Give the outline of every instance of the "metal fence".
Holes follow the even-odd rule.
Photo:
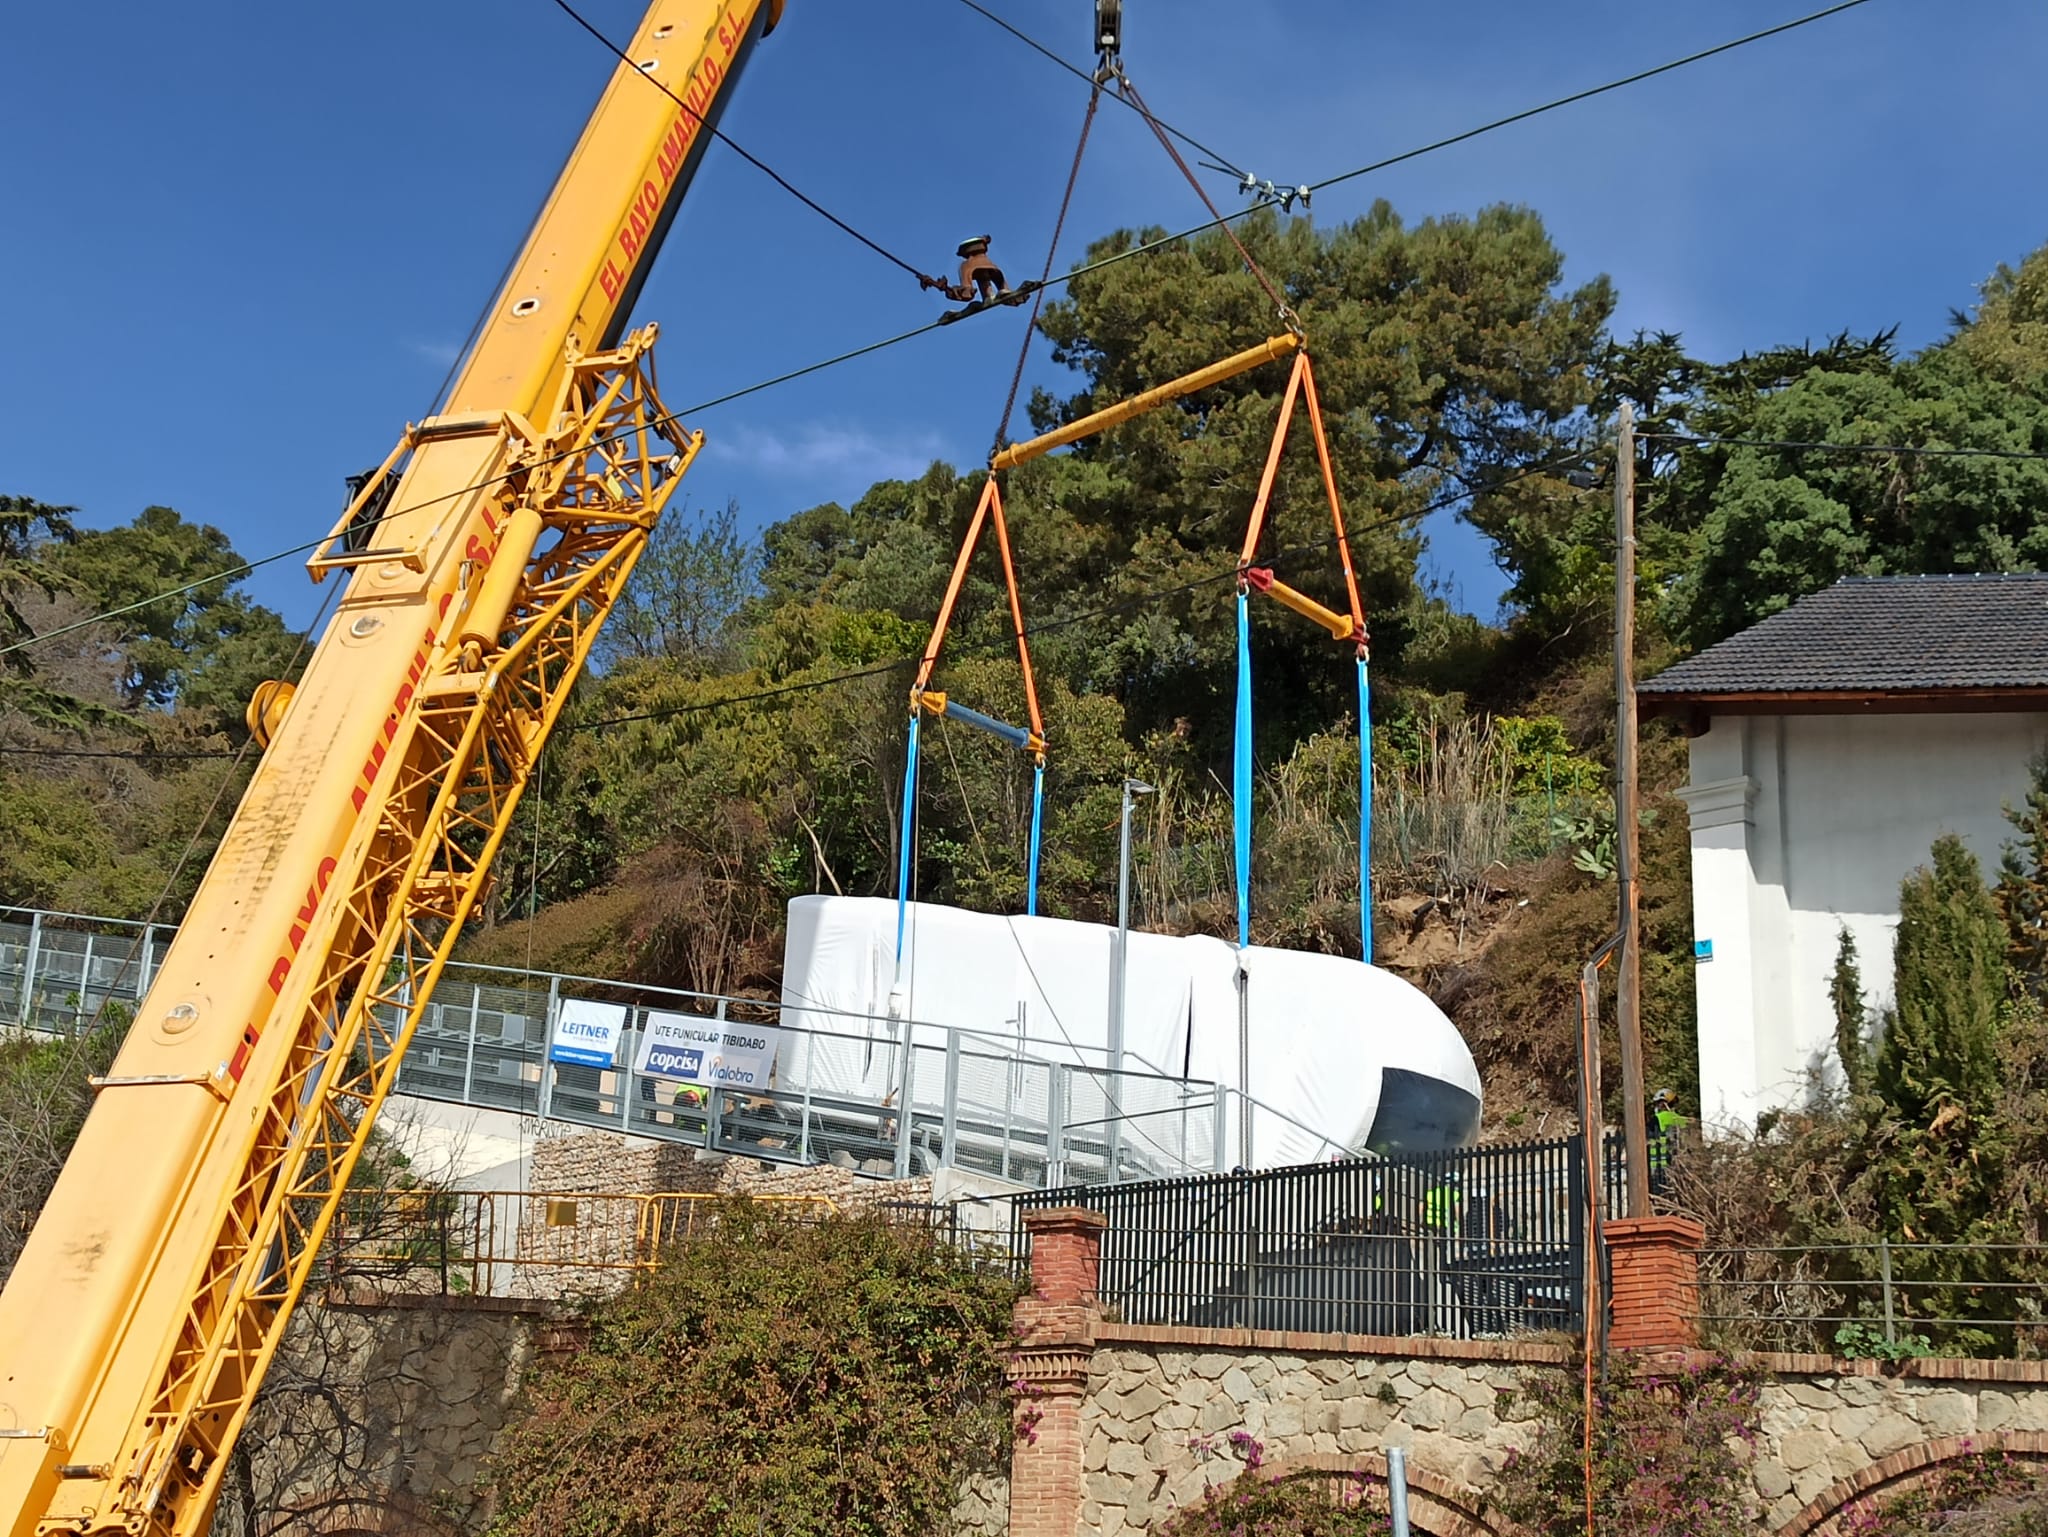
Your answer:
[[[446,968],[401,1063],[395,1092],[775,1161],[838,1164],[866,1174],[903,1176],[956,1167],[1033,1188],[1151,1179],[1226,1168],[1226,1134],[1243,1103],[1233,1088],[1130,1066],[1112,1070],[1102,1053],[1016,1031],[998,1038],[942,1025],[851,1014],[807,1003],[791,1024],[776,1004],[576,976],[455,963]],[[168,927],[18,909],[0,909],[0,1023],[55,1033],[75,1032],[109,1006],[123,1020],[160,966],[174,932]],[[783,1036],[775,1080],[742,1092],[682,1090],[672,1079],[636,1073],[632,1065],[652,1011],[774,1026]],[[628,1015],[613,1066],[596,1067],[551,1060],[551,1030],[565,999],[622,1002]],[[828,1091],[832,1063],[862,1062],[861,1090]]]
[[[1129,1323],[1470,1338],[1578,1328],[1582,1319],[1586,1198],[1583,1148],[1575,1139],[1389,1159],[1356,1159],[1284,1170],[1036,1192],[1013,1198],[1013,1248],[1028,1254],[1024,1216],[1033,1209],[1081,1205],[1106,1215],[1099,1294],[1113,1317]],[[1608,1159],[1610,1200],[1620,1164]]]
[[[727,1196],[692,1193],[635,1194],[418,1189],[354,1189],[345,1194],[319,1261],[323,1285],[372,1285],[381,1293],[468,1295],[507,1298],[560,1298],[612,1292],[654,1269],[663,1253],[715,1225]],[[747,1198],[799,1217],[827,1216],[838,1210],[827,1197],[762,1195]]]
[[[2037,1246],[2010,1244],[1930,1244],[1881,1241],[1859,1244],[1704,1249],[1700,1254],[1700,1328],[1703,1339],[1721,1347],[1900,1357],[1957,1350],[2036,1357],[2048,1354],[2048,1269]]]

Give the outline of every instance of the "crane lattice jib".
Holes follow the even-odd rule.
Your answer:
[[[193,1537],[204,1530],[225,1463],[396,1068],[593,639],[702,438],[670,423],[653,386],[650,326],[626,335],[627,312],[743,62],[781,0],[655,0],[517,260],[440,415],[413,426],[311,563],[315,576],[347,584],[296,689],[270,688],[253,714],[268,746],[0,1300],[0,1533],[111,1532]]]

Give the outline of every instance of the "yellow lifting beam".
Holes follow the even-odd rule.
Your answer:
[[[1251,568],[1245,572],[1247,585],[1256,591],[1261,591],[1285,607],[1309,619],[1326,630],[1338,641],[1363,639],[1363,631],[1351,615],[1338,613],[1273,577],[1270,571],[1260,568]]]
[[[1292,333],[1281,335],[1180,378],[1141,393],[1040,436],[1001,450],[989,461],[992,472],[1009,469],[1130,420],[1160,406],[1294,353],[1302,344],[1302,338]]]

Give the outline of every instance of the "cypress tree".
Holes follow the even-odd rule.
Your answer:
[[[1997,895],[2008,933],[2007,957],[2009,965],[2036,997],[2048,996],[2048,753],[2036,758],[2030,766],[2030,785],[2022,807],[2006,806],[2004,815],[2020,835],[2004,844]]]
[[[1877,1058],[1874,1088],[1898,1118],[1910,1125],[1925,1126],[1944,1104],[1956,1104],[1973,1113],[1989,1113],[1998,1085],[1998,1020],[2005,993],[2005,954],[2008,936],[1997,905],[1984,884],[1978,862],[1959,837],[1946,833],[1932,844],[1933,868],[1919,868],[1902,883],[1895,960],[1896,1009]]]
[[[1847,1090],[1851,1096],[1859,1096],[1868,1091],[1870,1076],[1869,1048],[1865,1036],[1865,1007],[1857,951],[1853,937],[1846,925],[1840,925],[1837,954],[1830,986],[1830,995],[1835,1021],[1835,1040]]]

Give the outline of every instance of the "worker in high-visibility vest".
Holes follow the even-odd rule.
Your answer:
[[[1668,1188],[1671,1165],[1685,1120],[1675,1107],[1676,1093],[1665,1087],[1653,1095],[1646,1114],[1646,1149],[1651,1191],[1660,1194]]]
[[[1462,1227],[1464,1200],[1460,1175],[1456,1168],[1445,1171],[1425,1197],[1425,1222],[1430,1231],[1447,1239],[1458,1237]]]

